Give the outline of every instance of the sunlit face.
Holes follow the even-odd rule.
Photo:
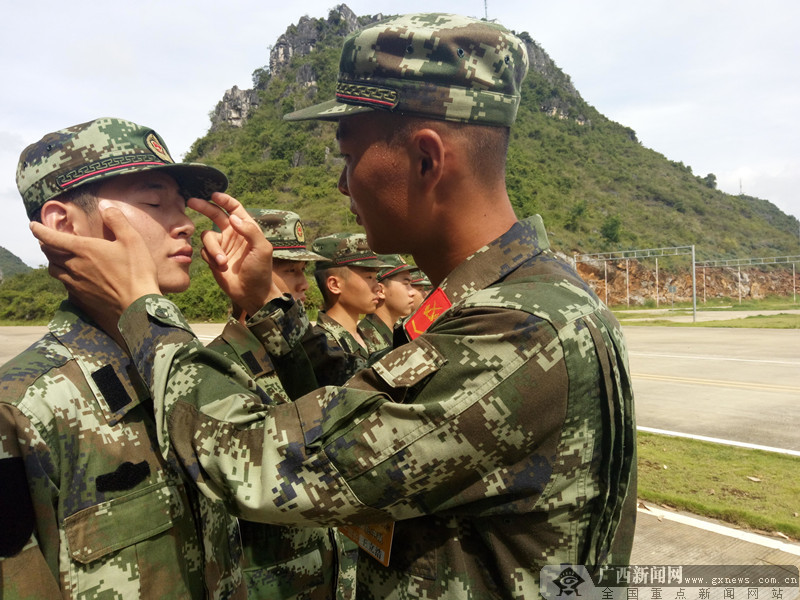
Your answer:
[[[103,183],[98,192],[98,200],[106,200],[123,213],[133,228],[143,237],[157,268],[157,280],[162,293],[171,293],[183,291],[189,287],[189,269],[192,259],[191,236],[196,228],[185,212],[186,204],[175,180],[164,172],[154,171],[145,171],[116,176]],[[111,234],[103,225],[98,216],[90,219],[92,236],[109,238]]]
[[[365,228],[368,244],[375,251],[381,253],[407,252],[414,230],[413,226],[414,215],[410,214],[408,186],[409,160],[404,148],[386,142],[386,132],[391,123],[384,115],[376,113],[365,113],[340,119],[337,130],[337,139],[345,164],[339,180],[339,190],[350,198],[351,210],[356,216],[356,221]]]
[[[423,286],[418,286],[412,285],[412,312],[418,308],[424,301],[425,293]]]
[[[305,275],[306,261],[296,261],[277,258],[273,258],[273,272],[280,276],[288,287],[290,293],[295,300],[302,302],[306,302],[306,296],[305,292],[310,287]]]
[[[379,295],[380,285],[377,281],[377,275],[378,269],[374,269],[356,266],[346,267],[350,271],[340,282],[339,304],[351,314],[369,314],[374,313],[380,300]]]
[[[384,305],[391,315],[396,318],[401,318],[410,315],[414,307],[414,289],[411,285],[411,277],[408,272],[402,272],[384,279],[381,283],[383,289]]]

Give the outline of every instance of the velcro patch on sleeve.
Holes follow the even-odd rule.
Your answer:
[[[35,515],[26,477],[24,463],[20,456],[0,459],[0,516],[0,557],[8,557],[13,556],[21,551],[30,538],[35,529]]]

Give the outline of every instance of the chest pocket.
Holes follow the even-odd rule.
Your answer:
[[[68,571],[69,586],[78,594],[92,590],[99,594],[112,590],[121,597],[130,598],[144,597],[154,590],[162,590],[167,597],[189,597],[192,593],[189,588],[191,580],[200,581],[199,573],[188,573],[190,557],[186,555],[191,547],[187,534],[194,538],[194,526],[187,530],[178,526],[183,519],[193,520],[184,509],[183,496],[177,487],[162,482],[79,511],[65,519],[64,526],[69,564],[64,570]],[[165,564],[172,565],[164,570]]]

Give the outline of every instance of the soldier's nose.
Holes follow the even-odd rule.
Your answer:
[[[349,196],[349,189],[347,183],[346,169],[343,169],[338,182],[338,188],[341,193],[345,195]]]

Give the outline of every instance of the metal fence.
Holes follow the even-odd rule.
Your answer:
[[[608,303],[608,271],[607,266],[609,261],[625,261],[626,289],[626,303],[630,307],[630,259],[638,260],[650,258],[655,258],[655,268],[656,306],[659,306],[659,257],[691,255],[692,299],[693,321],[696,322],[697,304],[697,284],[696,273],[698,268],[703,269],[703,303],[706,299],[706,269],[715,268],[738,267],[738,280],[739,304],[742,300],[741,266],[749,266],[791,264],[792,268],[793,302],[797,303],[797,288],[796,263],[800,261],[800,256],[790,256],[759,258],[724,259],[696,262],[695,245],[648,249],[637,249],[603,253],[583,254],[575,254],[573,258],[575,266],[580,262],[584,263],[602,261],[604,266],[605,302]]]

